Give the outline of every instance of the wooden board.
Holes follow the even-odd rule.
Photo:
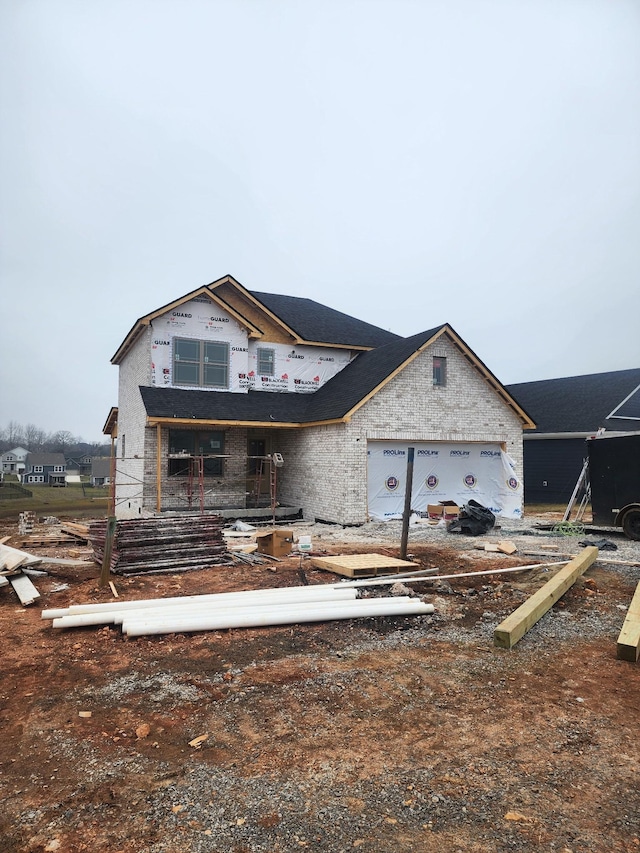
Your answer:
[[[573,584],[597,558],[599,550],[595,547],[591,546],[586,548],[553,576],[547,583],[501,623],[494,631],[494,646],[511,649],[524,635],[553,605]]]
[[[405,570],[419,568],[419,564],[380,554],[355,554],[326,557],[311,557],[311,564],[316,567],[342,575],[350,577],[371,577],[380,574],[399,573]]]
[[[23,605],[26,606],[34,602],[40,595],[38,591],[29,578],[23,574],[14,575],[9,577],[9,581],[20,600]]]
[[[621,660],[625,660],[633,662],[637,662],[640,657],[640,582],[637,587],[628,610],[625,620],[617,641],[617,658]]]

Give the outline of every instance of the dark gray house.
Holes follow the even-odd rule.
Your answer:
[[[585,440],[599,431],[614,432],[636,431],[640,429],[640,368],[508,385],[507,390],[534,421],[537,428],[524,434],[524,468],[525,502],[568,504],[581,471],[586,454]]]
[[[66,465],[64,454],[60,453],[29,453],[26,460],[26,466],[23,475],[23,483],[27,485],[32,485],[43,484],[55,486],[66,486]]]

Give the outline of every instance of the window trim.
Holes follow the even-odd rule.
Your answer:
[[[267,347],[257,347],[256,353],[257,361],[257,373],[261,376],[274,376],[275,372],[275,349]],[[265,370],[261,368],[261,353],[268,353],[269,369]]]
[[[434,355],[432,361],[432,381],[434,387],[446,387],[447,383],[447,360],[446,356],[442,356]]]
[[[173,375],[172,380],[174,386],[214,388],[228,389],[230,372],[230,344],[225,341],[211,341],[180,337],[173,337],[172,363]],[[181,364],[191,365],[197,367],[198,377],[198,382],[183,381],[178,378],[178,372],[177,366]],[[192,359],[181,359],[178,352],[179,345],[182,341],[191,344],[197,344],[198,350],[198,360]],[[224,381],[220,383],[206,382],[206,370],[207,366],[221,368],[224,373]],[[220,361],[208,361],[207,346],[218,346],[224,348],[224,359]]]

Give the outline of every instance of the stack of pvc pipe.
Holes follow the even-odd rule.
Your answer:
[[[80,605],[73,605],[68,608],[42,611],[42,619],[53,619],[52,627],[65,628],[112,624],[122,626],[122,631],[129,636],[224,629],[239,627],[251,627],[391,615],[419,615],[433,613],[433,606],[411,597],[394,597],[358,599],[356,589],[346,587],[317,585],[311,586],[269,589],[173,598]]]

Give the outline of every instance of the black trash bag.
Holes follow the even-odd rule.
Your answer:
[[[471,500],[463,506],[457,520],[452,521],[447,528],[449,532],[459,532],[469,535],[475,536],[485,534],[494,527],[496,519],[494,514],[487,508],[473,500]]]
[[[589,539],[581,540],[577,543],[583,547],[594,546],[601,550],[617,550],[617,545],[609,540],[603,538],[598,540],[594,539]]]

